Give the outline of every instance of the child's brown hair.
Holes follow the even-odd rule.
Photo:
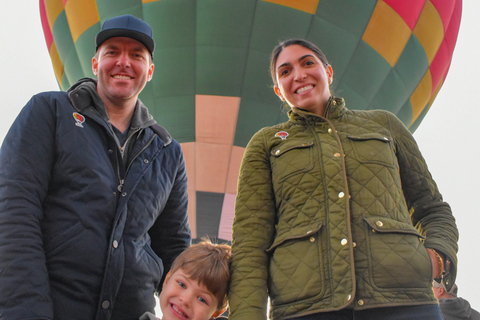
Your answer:
[[[195,280],[206,287],[218,300],[218,304],[217,311],[222,311],[226,309],[228,305],[227,294],[230,278],[231,248],[228,244],[214,244],[208,239],[203,239],[200,243],[194,244],[182,252],[173,262],[170,272],[172,274],[180,269],[188,275],[193,280]]]

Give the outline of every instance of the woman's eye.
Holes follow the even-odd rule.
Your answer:
[[[313,65],[315,62],[311,60],[309,60],[304,63],[307,65]]]
[[[285,69],[280,71],[280,76],[283,76],[288,74],[289,72],[289,70]]]

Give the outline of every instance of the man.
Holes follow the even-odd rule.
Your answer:
[[[445,320],[480,320],[480,313],[473,309],[468,301],[462,298],[457,296],[458,288],[456,284],[453,285],[450,291],[446,291],[442,284],[441,284],[433,280],[433,289],[435,296],[439,301],[439,305]]]
[[[152,77],[154,69],[152,59],[155,45],[151,27],[143,21],[130,15],[125,15],[106,20],[96,38],[97,51],[92,60],[92,68],[99,81],[87,78],[79,80],[66,92],[49,92],[35,95],[22,110],[7,135],[0,151],[0,319],[137,319],[146,311],[153,311],[155,306],[154,293],[160,291],[162,275],[177,255],[190,245],[191,239],[187,213],[187,181],[184,160],[179,144],[154,120],[137,96]]]

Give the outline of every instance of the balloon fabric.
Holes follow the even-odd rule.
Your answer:
[[[40,12],[46,41],[59,87],[64,90],[81,77],[93,77],[91,59],[95,52],[95,37],[105,19],[124,14],[131,14],[144,20],[152,26],[156,45],[154,57],[155,74],[140,96],[156,120],[180,142],[186,159],[189,182],[189,214],[193,238],[209,237],[230,241],[238,173],[245,147],[252,135],[261,128],[287,120],[285,109],[273,91],[268,68],[271,50],[280,41],[295,37],[304,38],[313,42],[323,50],[334,70],[333,93],[346,99],[348,109],[386,109],[396,114],[412,132],[416,129],[432,104],[447,75],[457,38],[461,18],[462,0],[192,0],[39,0]]]

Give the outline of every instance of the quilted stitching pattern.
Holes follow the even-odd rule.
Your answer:
[[[266,302],[267,288],[272,300],[271,316],[278,318],[340,308],[352,303],[361,308],[357,301],[361,299],[364,307],[395,305],[421,301],[427,303],[435,301],[429,286],[431,272],[429,259],[419,233],[412,227],[412,222],[417,223],[421,232],[433,236],[426,240],[454,259],[456,250],[455,238],[456,230],[448,205],[443,202],[411,135],[403,125],[389,113],[381,111],[350,112],[341,106],[331,110],[327,120],[319,117],[292,114],[289,122],[262,130],[253,137],[246,151],[239,179],[233,235],[234,260],[230,299],[232,319],[262,319],[261,310]],[[290,134],[286,140],[275,139],[275,132],[286,131]],[[450,239],[443,241],[438,235],[445,231],[453,232]],[[366,217],[379,219],[366,222]],[[267,284],[268,267],[270,277]]]

